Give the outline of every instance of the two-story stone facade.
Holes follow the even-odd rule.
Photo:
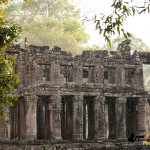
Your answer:
[[[63,51],[58,47],[54,47],[51,51],[48,46],[34,46],[32,45],[25,49],[21,49],[17,46],[15,46],[6,50],[8,54],[12,53],[18,55],[19,62],[15,67],[16,72],[20,72],[20,82],[17,88],[17,93],[20,97],[19,99],[10,110],[10,121],[8,121],[8,132],[7,134],[10,139],[14,139],[61,140],[72,140],[76,139],[81,140],[97,140],[95,141],[113,139],[117,140],[122,139],[127,139],[133,132],[139,135],[144,135],[148,130],[148,126],[146,120],[146,104],[149,98],[148,92],[144,91],[143,78],[143,64],[150,64],[150,53],[138,52],[135,50],[131,55],[130,41],[126,40],[119,45],[117,51],[108,52],[107,50],[85,51],[80,55],[74,56],[70,53]]]

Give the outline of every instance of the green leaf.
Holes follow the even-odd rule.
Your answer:
[[[135,8],[133,6],[132,9],[133,15],[135,15]]]
[[[100,20],[97,20],[96,27],[97,30],[100,26]]]
[[[150,3],[147,8],[148,9],[148,13],[150,13],[150,7],[149,9],[150,5]]]
[[[127,40],[127,34],[123,33],[124,36]]]
[[[111,42],[109,38],[108,41],[110,47],[111,49]]]
[[[119,36],[120,34],[120,29],[118,25],[117,29]]]
[[[146,11],[146,8],[144,9],[140,12],[138,13],[140,14]]]
[[[127,9],[125,5],[123,6],[123,10],[125,13]]]
[[[130,37],[131,37],[131,35],[128,31],[127,33],[127,36]]]

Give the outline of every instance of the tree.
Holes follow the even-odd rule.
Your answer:
[[[13,105],[13,101],[17,99],[11,94],[13,94],[15,89],[15,86],[18,82],[18,75],[14,73],[13,66],[12,64],[14,63],[16,57],[10,56],[6,58],[4,54],[4,49],[9,46],[16,40],[18,36],[21,31],[21,29],[19,26],[12,22],[10,22],[5,19],[5,15],[3,12],[3,6],[6,5],[7,5],[8,1],[6,0],[4,0],[0,1],[0,118],[4,115],[6,114],[6,108]]]
[[[95,15],[94,20],[94,21],[96,25],[96,29],[98,29],[100,34],[104,34],[103,35],[105,39],[109,44],[110,48],[111,47],[111,43],[110,38],[111,36],[116,34],[116,32],[120,35],[122,32],[126,39],[132,35],[128,32],[124,30],[122,26],[124,22],[129,16],[133,16],[136,14],[142,14],[148,12],[149,14],[150,10],[150,0],[144,0],[141,5],[141,3],[137,4],[135,0],[132,0],[129,2],[122,0],[113,0],[113,2],[111,6],[112,8],[112,12],[111,14],[107,16],[101,13],[99,16]]]
[[[79,16],[79,12],[78,8],[77,11],[74,6],[69,3],[68,0],[30,0],[30,2],[28,3],[14,3],[10,5],[9,6],[5,11],[9,20],[13,20],[21,25],[23,30],[21,35],[19,36],[21,37],[19,42],[23,47],[24,45],[24,37],[28,37],[29,44],[36,45],[46,45],[52,47],[57,45],[58,46],[65,50],[73,53],[74,54],[79,54],[82,50],[82,44],[83,44],[87,43],[88,39],[88,35],[84,32],[84,27],[78,21]]]
[[[141,52],[146,52],[150,51],[150,49],[143,41],[143,40],[132,35],[131,36],[130,38],[131,40],[132,41],[130,45],[131,47],[131,51],[133,52],[134,50],[143,51]],[[124,40],[125,40],[125,37],[121,36],[121,38],[119,35],[118,37],[112,40],[112,46],[111,47],[107,44],[104,45],[102,49],[106,49],[110,51],[111,50],[117,50],[118,45]]]
[[[51,47],[51,48],[57,45],[58,46],[65,50],[74,53],[72,54],[76,54],[79,52],[80,48],[80,44],[85,43],[87,42],[88,38],[87,34],[84,33],[84,29],[83,28],[79,22],[75,20],[70,20],[70,19],[63,21],[62,22],[57,19],[56,19],[49,17],[43,17],[45,18],[40,18],[36,21],[33,22],[29,24],[24,24],[23,27],[23,31],[21,35],[22,39],[25,37],[28,37],[28,40],[30,44],[39,45],[47,45]],[[23,46],[23,42],[19,42],[22,44]]]
[[[103,48],[97,45],[93,45],[85,47],[82,49],[87,50],[94,50],[92,51],[97,50],[103,50]]]
[[[25,23],[30,23],[36,20],[40,17],[51,17],[59,20],[60,21],[68,19],[76,20],[80,17],[80,13],[79,9],[76,10],[74,6],[69,3],[68,0],[30,0],[29,3],[21,2],[11,4],[5,9],[6,15],[9,20],[12,20],[21,25],[22,25]]]

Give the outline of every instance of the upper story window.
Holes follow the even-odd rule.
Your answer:
[[[134,84],[134,79],[135,69],[133,68],[126,68],[125,71],[125,83],[128,84]]]
[[[44,74],[45,79],[46,81],[50,81],[50,65],[45,65]]]
[[[72,65],[61,65],[60,68],[60,73],[63,77],[64,78],[64,82],[72,82],[73,81],[72,74],[73,76],[72,71]]]
[[[26,74],[29,74],[29,64],[27,64],[26,67]]]
[[[48,64],[44,65],[39,65],[39,76],[43,79],[39,79],[45,81],[50,81],[50,65]]]
[[[104,67],[104,83],[111,83],[111,84],[115,83],[115,68],[108,67]]]
[[[94,83],[94,77],[95,67],[91,66],[84,66],[83,69],[83,82],[85,83],[89,82],[90,83]]]

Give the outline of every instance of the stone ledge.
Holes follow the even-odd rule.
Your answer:
[[[72,140],[55,141],[43,140],[21,141],[14,141],[2,140],[4,141],[0,141],[0,150],[6,149],[7,150],[43,150],[54,150],[52,149],[59,150],[95,150],[117,150],[129,150],[127,149],[134,150],[143,150],[150,149],[150,147],[148,146],[138,145],[128,144],[125,140],[119,141],[111,140],[105,141],[83,140],[78,140],[70,141]]]

